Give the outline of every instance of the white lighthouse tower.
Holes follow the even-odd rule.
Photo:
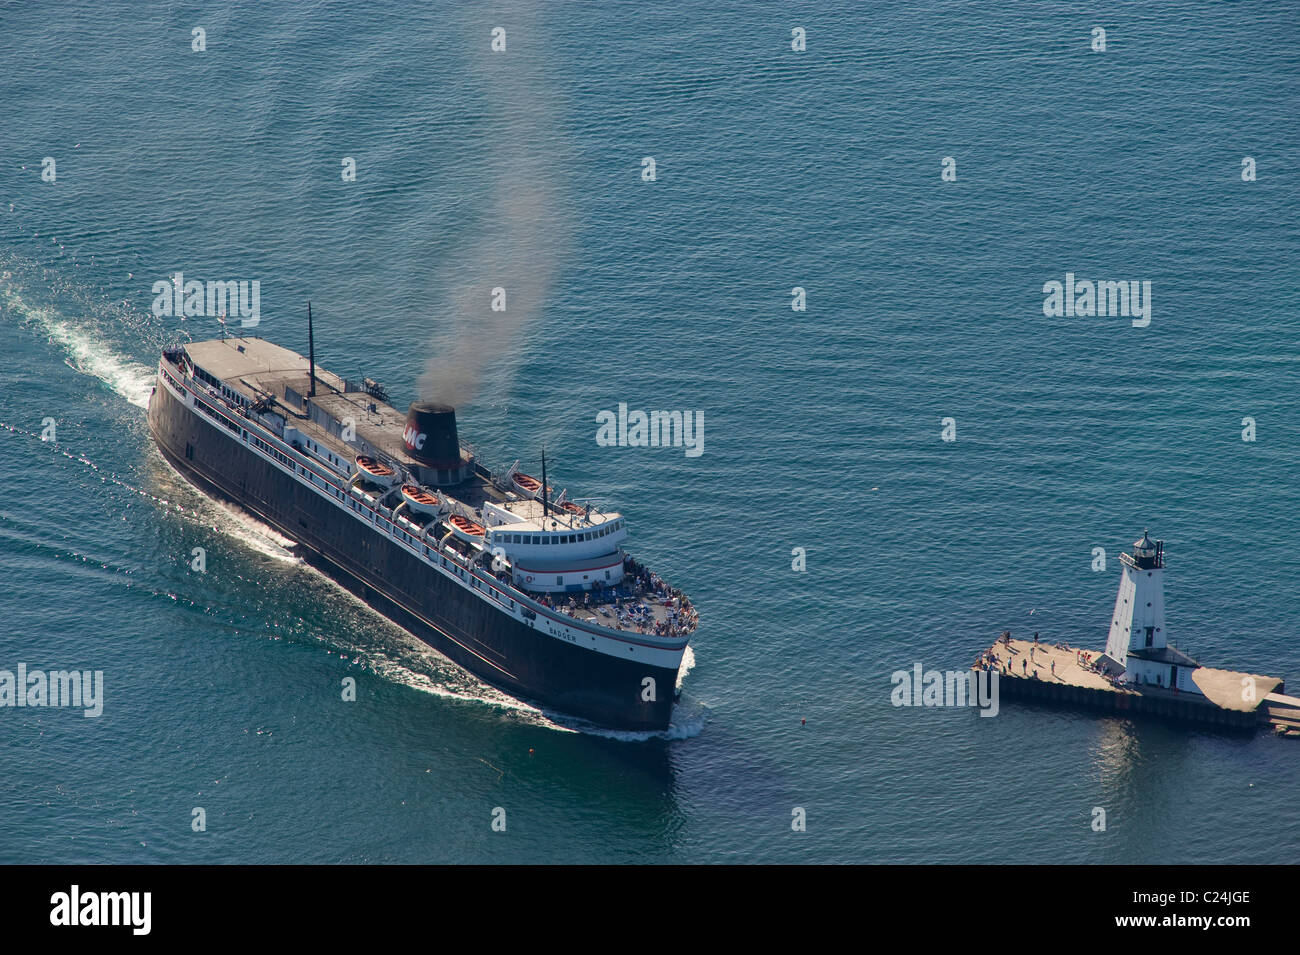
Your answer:
[[[1103,660],[1109,670],[1127,683],[1200,692],[1190,674],[1200,665],[1185,653],[1169,645],[1165,621],[1163,577],[1164,563],[1164,541],[1152,541],[1146,531],[1133,545],[1132,552],[1120,554],[1122,572]]]

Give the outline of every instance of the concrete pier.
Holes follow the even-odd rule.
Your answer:
[[[1139,685],[1121,683],[1087,665],[1103,656],[1097,651],[1003,637],[976,662],[974,669],[991,667],[999,672],[999,691],[1006,696],[1056,702],[1118,712],[1143,713],[1187,723],[1253,732],[1262,724],[1272,723],[1282,735],[1300,736],[1300,699],[1281,695],[1284,683],[1280,678],[1205,667],[1194,669],[1192,679],[1200,693],[1147,684]]]

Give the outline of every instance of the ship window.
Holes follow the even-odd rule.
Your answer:
[[[563,577],[561,576],[557,576],[556,580],[556,584],[558,585],[562,585],[563,583]]]

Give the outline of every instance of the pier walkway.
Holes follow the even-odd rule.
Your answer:
[[[1123,684],[1096,666],[1103,656],[1101,652],[1044,642],[1007,638],[1000,639],[975,662],[975,669],[991,668],[999,672],[1001,691],[1017,695],[1130,712],[1146,712],[1187,722],[1215,724],[1250,729],[1261,723],[1272,723],[1282,735],[1300,736],[1300,699],[1281,695],[1282,681],[1276,677],[1204,667],[1192,671],[1192,679],[1201,693],[1156,686]]]

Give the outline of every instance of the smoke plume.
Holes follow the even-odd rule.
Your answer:
[[[559,194],[561,143],[540,67],[548,45],[535,29],[530,3],[505,4],[493,21],[478,20],[474,42],[484,43],[476,76],[483,84],[492,115],[485,172],[491,179],[489,206],[477,224],[475,241],[441,272],[438,288],[444,292],[448,306],[433,338],[432,353],[418,384],[422,399],[458,406],[473,398],[480,387],[487,364],[508,354],[518,343],[522,329],[544,305],[567,252],[570,228]],[[490,27],[499,25],[506,30],[506,52],[489,52]],[[492,308],[501,304],[496,289],[504,290],[504,311]]]

